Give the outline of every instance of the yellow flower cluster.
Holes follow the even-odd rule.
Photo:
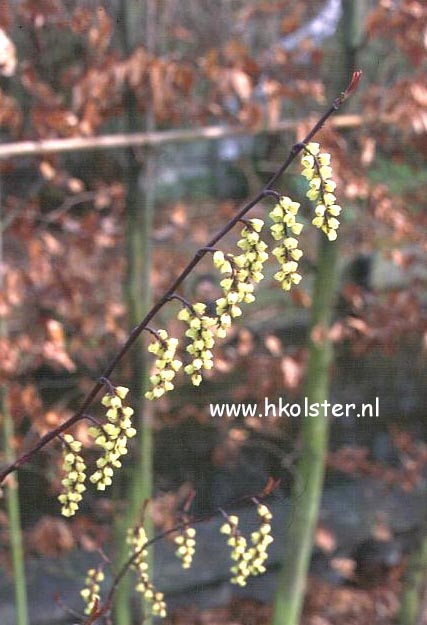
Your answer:
[[[66,475],[62,480],[62,484],[64,491],[57,497],[62,506],[61,511],[63,516],[70,517],[74,515],[78,509],[79,503],[82,499],[82,494],[86,489],[84,484],[86,477],[86,466],[84,460],[79,454],[82,445],[81,442],[75,440],[71,434],[65,434],[63,438],[64,440],[64,450],[63,469]]]
[[[156,360],[154,365],[155,371],[149,378],[153,388],[145,393],[145,397],[150,400],[161,398],[167,391],[173,390],[174,386],[172,381],[182,365],[181,361],[175,358],[175,355],[178,344],[178,339],[169,337],[166,330],[159,330],[157,339],[149,345],[148,351],[156,355]]]
[[[266,244],[260,240],[260,232],[264,223],[261,219],[251,219],[247,223],[241,232],[241,238],[237,244],[244,252],[236,257],[231,254],[226,255],[220,250],[216,251],[213,256],[214,265],[221,273],[230,274],[221,280],[220,284],[223,289],[224,295],[216,301],[216,311],[218,319],[218,325],[216,333],[220,338],[224,338],[234,318],[241,316],[242,312],[240,307],[241,303],[252,303],[254,299],[254,284],[260,281],[263,277],[262,271],[264,262],[268,257]]]
[[[88,615],[92,614],[93,609],[100,600],[100,584],[104,579],[104,574],[101,568],[96,569],[92,568],[88,570],[85,582],[85,587],[80,592],[81,595],[86,605],[84,613]]]
[[[167,614],[166,604],[164,600],[164,594],[156,590],[149,577],[147,559],[148,551],[144,548],[147,542],[147,536],[144,528],[141,526],[133,530],[128,530],[127,542],[131,548],[131,555],[138,553],[135,559],[133,565],[138,575],[138,582],[135,589],[142,594],[146,602],[150,605],[152,615],[164,618]]]
[[[213,329],[216,324],[216,319],[210,317],[205,315],[206,305],[202,303],[196,303],[190,309],[186,307],[182,309],[178,314],[178,319],[186,322],[189,327],[185,333],[193,342],[187,346],[186,350],[192,357],[192,362],[184,368],[185,373],[191,376],[191,381],[195,386],[199,386],[202,380],[201,370],[210,370],[213,366],[213,354],[211,350],[214,345],[214,338]]]
[[[196,540],[195,541],[196,532],[195,528],[189,527],[185,527],[181,533],[175,537],[174,541],[177,546],[176,554],[182,561],[182,567],[186,569],[190,568],[192,563],[195,552]]]
[[[239,519],[237,515],[232,515],[228,517],[228,521],[221,526],[220,532],[229,536],[227,543],[232,549],[231,558],[236,563],[231,566],[230,570],[233,576],[230,581],[242,587],[246,585],[246,581],[250,573],[249,562],[251,558],[251,554],[248,548],[246,539],[240,532],[238,528]]]
[[[337,184],[332,180],[332,169],[330,165],[331,158],[329,153],[320,153],[320,144],[311,142],[305,148],[301,161],[303,168],[302,174],[309,182],[310,188],[306,195],[311,200],[315,203],[315,216],[311,223],[323,231],[331,242],[337,238],[337,230],[340,223],[337,218],[341,212],[341,206],[336,204],[336,197],[334,193]]]
[[[231,582],[241,586],[245,586],[250,575],[258,575],[266,571],[265,562],[268,557],[267,548],[273,541],[271,534],[271,523],[272,515],[268,507],[263,504],[257,504],[257,511],[261,521],[259,529],[251,534],[251,545],[249,548],[246,538],[242,536],[238,528],[239,518],[235,515],[229,516],[227,522],[223,524],[220,530],[223,534],[229,535],[228,543],[232,548],[231,558],[235,561],[230,570],[233,575]]]
[[[269,545],[273,542],[273,538],[271,535],[271,524],[272,514],[268,507],[264,504],[257,504],[257,513],[261,519],[261,523],[258,531],[252,532],[251,537],[252,546],[250,551],[251,555],[250,566],[250,574],[255,576],[266,572],[265,562],[269,556],[267,552]]]
[[[289,291],[294,284],[299,284],[302,278],[298,271],[298,263],[303,253],[298,247],[298,243],[297,239],[289,234],[299,235],[303,229],[303,225],[295,220],[296,218],[300,204],[292,201],[289,197],[283,195],[270,213],[270,217],[274,223],[271,227],[271,232],[274,239],[281,243],[273,249],[272,253],[277,259],[280,264],[280,270],[274,274],[274,278],[280,282],[282,287],[285,291]]]
[[[104,450],[105,454],[96,460],[97,469],[90,477],[90,481],[95,484],[98,490],[103,490],[112,484],[112,479],[115,469],[122,467],[120,458],[127,453],[127,441],[136,435],[136,430],[132,425],[131,418],[134,412],[132,408],[127,406],[123,406],[123,401],[130,390],[122,386],[114,387],[114,392],[106,394],[100,402],[108,409],[106,414],[108,422],[104,425],[89,428],[89,434],[94,437],[96,445],[100,446]]]
[[[244,296],[243,292],[239,291],[239,286],[235,276],[234,257],[231,253],[226,256],[221,250],[216,250],[213,256],[213,262],[216,268],[222,273],[230,275],[223,279],[220,283],[224,290],[224,296],[216,300],[216,312],[218,319],[218,326],[216,332],[217,336],[221,338],[225,338],[228,329],[231,327],[232,319],[241,316],[242,312],[238,305],[242,300]]]
[[[245,226],[241,232],[241,238],[236,245],[241,248],[244,253],[234,258],[234,263],[238,267],[237,276],[238,281],[242,284],[246,284],[246,294],[242,301],[245,303],[251,303],[255,299],[253,295],[254,287],[253,283],[258,283],[262,280],[264,276],[262,272],[264,263],[268,259],[267,244],[261,240],[260,234],[264,224],[263,220],[254,218],[247,221]]]

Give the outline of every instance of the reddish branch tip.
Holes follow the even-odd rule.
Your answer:
[[[361,78],[363,73],[362,70],[357,70],[353,72],[352,78],[345,92],[345,96],[348,97],[357,89]]]
[[[262,492],[262,497],[266,497],[270,495],[275,489],[279,487],[281,481],[280,477],[279,479],[275,479],[270,476],[268,479],[267,483]]]
[[[188,514],[191,508],[194,499],[197,492],[193,489],[191,489],[186,498],[183,508],[185,514]]]

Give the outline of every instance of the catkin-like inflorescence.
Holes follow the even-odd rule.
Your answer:
[[[264,263],[268,259],[267,244],[261,240],[261,232],[264,225],[264,221],[260,219],[255,218],[245,221],[245,225],[241,232],[241,238],[236,245],[244,252],[235,258],[234,261],[238,268],[238,276],[239,282],[251,284],[260,282],[264,276],[262,272]],[[251,303],[255,298],[246,296],[243,300],[246,303]]]
[[[309,182],[310,188],[306,195],[315,205],[315,216],[312,221],[313,224],[324,232],[330,241],[334,241],[337,237],[337,230],[340,223],[337,218],[341,212],[341,206],[336,204],[336,197],[334,193],[337,184],[332,179],[332,169],[330,165],[331,158],[329,153],[321,153],[319,143],[311,142],[305,147],[301,161],[303,168],[302,174]]]
[[[65,434],[63,438],[64,444],[63,470],[65,475],[62,480],[63,492],[57,497],[62,506],[61,511],[63,516],[70,517],[74,515],[78,509],[79,503],[82,499],[83,493],[86,489],[84,484],[86,477],[86,466],[84,460],[79,454],[82,445],[81,442],[75,440],[71,434]]]
[[[231,557],[234,562],[230,569],[232,575],[231,582],[241,586],[246,586],[248,576],[255,576],[266,572],[265,563],[268,557],[268,547],[273,541],[271,534],[271,525],[272,513],[265,504],[257,503],[257,512],[260,519],[260,524],[259,529],[251,534],[250,545],[244,536],[242,536],[238,528],[239,520],[235,514],[228,517],[226,522],[221,527],[220,531],[229,536],[227,543],[232,547]]]
[[[107,420],[106,424],[89,428],[89,433],[95,440],[95,444],[101,447],[104,451],[103,455],[96,460],[97,469],[90,477],[90,481],[95,484],[98,490],[103,490],[112,484],[112,479],[115,469],[121,467],[121,457],[127,453],[127,445],[128,439],[136,436],[136,429],[132,426],[132,422],[131,418],[134,412],[132,408],[123,405],[123,401],[130,390],[122,386],[118,386],[104,396],[101,402],[108,409],[106,414]]]
[[[230,569],[232,575],[231,582],[240,586],[244,587],[250,574],[250,561],[252,557],[245,537],[240,532],[238,527],[239,519],[237,515],[231,515],[221,527],[220,532],[229,536],[227,543],[232,549],[231,553],[231,557],[234,562]]]
[[[157,591],[150,579],[147,560],[148,552],[145,546],[147,543],[147,536],[144,528],[141,526],[133,530],[128,530],[127,542],[130,546],[130,556],[136,556],[133,562],[133,568],[136,570],[138,578],[136,590],[142,594],[146,602],[150,605],[152,615],[164,618],[167,614],[167,607],[164,598],[164,593]]]
[[[272,253],[277,259],[280,265],[280,270],[274,274],[274,278],[280,282],[283,290],[288,291],[295,285],[299,284],[302,278],[298,271],[298,263],[303,253],[298,247],[298,241],[296,237],[302,232],[303,225],[296,220],[300,204],[291,200],[289,197],[283,195],[270,213],[270,217],[274,223],[271,227],[271,233],[277,244]]]
[[[205,315],[206,305],[202,303],[197,303],[189,307],[183,308],[178,314],[178,319],[186,322],[189,327],[184,334],[193,341],[186,347],[186,351],[192,356],[192,362],[184,367],[184,372],[191,376],[191,381],[195,386],[199,386],[202,380],[202,370],[210,370],[213,366],[213,356],[212,349],[214,345],[214,329],[217,320]]]
[[[156,358],[154,365],[154,371],[150,377],[151,389],[145,393],[145,397],[150,400],[161,398],[167,391],[173,390],[174,386],[172,381],[182,365],[181,361],[175,357],[178,341],[176,338],[169,337],[166,330],[161,329],[157,331],[158,338],[148,346],[148,351],[154,354]]]
[[[238,304],[242,301],[242,297],[238,289],[238,282],[236,276],[236,269],[234,265],[234,256],[231,254],[224,255],[223,251],[217,250],[213,256],[213,261],[215,266],[221,273],[228,274],[220,283],[223,288],[224,296],[216,300],[216,311],[218,322],[216,333],[218,337],[225,338],[227,331],[231,326],[233,318],[241,316],[242,312]]]
[[[250,550],[251,556],[249,567],[250,574],[255,576],[266,572],[265,563],[268,557],[268,547],[273,542],[273,538],[271,534],[271,526],[272,514],[268,507],[264,504],[259,503],[257,506],[257,512],[261,520],[259,529],[251,534],[251,540],[252,546]]]
[[[99,567],[89,569],[85,581],[85,587],[80,592],[81,596],[84,601],[86,607],[85,608],[84,613],[88,615],[92,614],[93,609],[100,600],[100,585],[104,580],[104,571]]]
[[[241,238],[236,245],[242,249],[242,254],[235,256],[234,261],[236,268],[236,277],[238,281],[243,303],[252,303],[255,299],[253,294],[254,290],[254,284],[258,283],[264,278],[263,269],[264,263],[268,259],[267,244],[261,240],[261,232],[264,225],[263,220],[255,218],[245,221],[245,225],[241,232]]]
[[[186,569],[190,568],[192,563],[195,552],[196,542],[196,532],[195,528],[191,527],[186,527],[175,537],[174,541],[177,546],[176,553],[177,557],[181,559],[183,568]]]
[[[223,290],[223,296],[216,301],[216,312],[218,320],[218,326],[216,332],[217,336],[224,338],[234,318],[239,317],[242,313],[240,303],[252,303],[254,299],[254,283],[258,283],[264,277],[262,272],[264,263],[268,257],[266,244],[259,238],[264,222],[260,219],[252,219],[247,221],[241,232],[241,238],[237,244],[243,252],[237,256],[230,254],[225,255],[220,249],[213,254],[213,263],[221,273],[228,274],[221,280],[220,284]]]

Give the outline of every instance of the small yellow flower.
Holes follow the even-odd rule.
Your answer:
[[[271,232],[273,237],[279,244],[273,249],[272,254],[278,259],[280,266],[280,270],[274,274],[274,278],[280,282],[282,287],[285,291],[289,291],[294,284],[297,285],[302,280],[301,276],[298,272],[298,263],[303,253],[298,247],[298,241],[295,237],[301,233],[303,225],[296,220],[300,204],[292,201],[289,197],[282,196],[279,201],[270,213],[270,217],[274,223],[271,227]]]
[[[246,586],[247,578],[250,574],[248,563],[250,558],[246,539],[240,532],[238,527],[239,523],[239,519],[237,515],[231,515],[221,527],[220,532],[229,536],[227,543],[232,549],[231,554],[231,558],[233,563],[229,571],[232,573],[231,582],[240,586]]]
[[[309,199],[315,203],[315,216],[312,221],[315,226],[323,231],[330,241],[334,241],[337,237],[337,230],[339,226],[339,221],[335,218],[341,213],[341,207],[335,203],[336,199],[334,192],[337,184],[332,179],[333,172],[330,164],[331,158],[329,153],[320,153],[320,144],[311,142],[307,145],[301,159],[301,163],[303,167],[302,174],[309,183],[309,189],[306,194]]]
[[[132,426],[132,422],[131,418],[134,412],[131,407],[123,405],[123,401],[126,397],[129,391],[128,387],[119,386],[114,388],[112,392],[107,394],[102,398],[101,403],[108,409],[106,414],[107,418],[106,424],[89,428],[89,434],[94,438],[95,444],[99,446],[104,450],[104,454],[96,461],[97,469],[90,477],[90,481],[95,484],[98,490],[104,490],[112,484],[112,480],[115,468],[121,468],[121,462],[120,458],[127,453],[127,444],[128,440],[136,435],[136,429]]]
[[[174,388],[173,379],[182,366],[182,362],[175,357],[176,351],[178,344],[178,340],[168,336],[167,330],[159,330],[157,339],[148,346],[148,351],[156,356],[153,374],[149,377],[153,388],[145,393],[145,397],[150,400],[158,399],[166,393]]]
[[[216,312],[218,320],[216,335],[221,338],[225,337],[233,319],[242,315],[241,304],[251,303],[255,300],[254,291],[254,285],[264,279],[263,266],[268,257],[267,246],[261,239],[260,234],[264,225],[263,220],[254,218],[246,221],[241,233],[241,238],[236,245],[243,251],[235,257],[231,253],[226,256],[220,251],[215,252],[213,258],[214,265],[223,273],[228,275],[221,280],[220,284],[223,290],[223,296],[216,301]]]
[[[178,558],[180,558],[182,562],[182,567],[186,569],[190,568],[192,563],[195,552],[196,540],[196,532],[195,528],[190,527],[186,526],[182,531],[182,532],[175,537],[174,541],[177,546],[176,554]]]
[[[227,521],[220,527],[220,532],[228,536],[227,544],[232,548],[231,557],[233,563],[230,570],[232,574],[231,582],[241,586],[245,586],[247,582],[247,578],[252,575],[258,575],[266,571],[265,563],[268,557],[268,547],[273,541],[271,534],[271,525],[272,515],[270,510],[265,504],[257,503],[257,512],[261,522],[258,531],[252,532],[250,539],[250,547],[245,537],[241,535],[238,527],[239,519],[236,515],[228,516]]]
[[[259,503],[257,506],[257,513],[261,520],[261,523],[258,531],[251,533],[251,539],[252,547],[250,551],[251,555],[251,559],[249,565],[251,575],[258,575],[264,573],[266,570],[265,563],[268,557],[268,547],[273,542],[273,538],[271,535],[271,526],[272,514],[269,508],[264,504]]]
[[[64,447],[63,470],[65,475],[62,481],[63,491],[57,498],[62,505],[61,512],[64,517],[71,517],[78,511],[79,503],[83,497],[83,493],[86,489],[85,483],[86,475],[86,466],[82,456],[78,455],[81,449],[81,443],[75,440],[71,434],[64,434]]]
[[[94,568],[88,569],[85,581],[85,587],[79,592],[86,606],[84,612],[85,614],[89,615],[91,614],[96,603],[100,602],[100,584],[104,579],[104,573],[100,567],[96,569]]]
[[[205,315],[206,305],[202,303],[198,303],[193,305],[190,309],[186,307],[181,310],[178,314],[178,319],[186,322],[189,327],[184,334],[193,341],[187,346],[186,350],[192,357],[192,363],[184,367],[184,372],[191,376],[192,383],[197,386],[201,383],[202,379],[201,370],[211,370],[213,366],[213,354],[211,350],[214,346],[214,330],[217,320]]]
[[[146,602],[151,605],[151,615],[163,618],[167,616],[167,610],[163,593],[157,591],[149,576],[147,558],[148,552],[145,546],[147,543],[147,536],[144,528],[141,526],[133,530],[129,529],[127,537],[127,542],[130,547],[130,556],[136,556],[133,562],[133,567],[136,571],[138,576],[138,581],[136,587],[136,591],[142,594]]]

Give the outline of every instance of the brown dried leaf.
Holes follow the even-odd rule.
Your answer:
[[[236,68],[229,71],[229,80],[232,87],[236,93],[243,102],[247,102],[250,98],[252,94],[252,82],[250,77],[244,72]]]
[[[185,205],[181,203],[177,203],[173,208],[170,217],[170,221],[176,226],[182,228],[188,224],[188,218],[187,209]]]
[[[377,141],[372,137],[363,137],[361,140],[362,147],[360,160],[361,160],[362,165],[366,167],[372,163],[375,157],[376,151],[376,147]]]
[[[14,43],[10,39],[2,28],[0,28],[0,74],[9,77],[15,74],[17,60],[16,59],[16,49]]]
[[[7,95],[0,89],[0,126],[3,127],[9,128],[14,135],[20,130],[22,122],[22,115],[20,107],[17,101],[12,97]]]
[[[282,345],[280,340],[277,336],[273,335],[267,335],[264,340],[264,343],[266,347],[270,352],[273,356],[281,356],[283,352]]]
[[[9,0],[3,0],[0,3],[0,27],[5,30],[7,30],[11,27],[13,18]]]
[[[150,60],[150,56],[142,46],[136,48],[124,64],[126,71],[126,76],[130,86],[134,88],[141,85],[148,71]]]
[[[75,545],[73,535],[67,523],[62,520],[55,517],[48,516],[44,516],[35,526],[31,531],[29,540],[30,546],[37,553],[50,557],[58,557],[71,550]]]
[[[295,390],[299,388],[302,381],[303,372],[303,368],[301,363],[294,358],[290,356],[284,356],[281,361],[281,369],[283,377],[283,384],[287,389],[291,390]]]
[[[74,32],[78,34],[82,34],[88,31],[92,22],[93,13],[88,8],[84,7],[77,7],[74,11],[71,20],[70,24],[71,28]]]
[[[54,179],[57,173],[57,172],[53,165],[49,162],[44,160],[40,162],[39,166],[39,170],[42,176],[45,180],[49,181]]]
[[[110,17],[103,6],[98,6],[96,16],[97,25],[93,25],[89,30],[88,35],[88,42],[91,47],[102,53],[105,51],[109,44],[113,30],[112,25],[112,21]]]
[[[315,543],[317,547],[318,547],[326,553],[330,553],[334,552],[337,546],[337,543],[335,535],[332,530],[321,526],[317,526],[315,534]]]

